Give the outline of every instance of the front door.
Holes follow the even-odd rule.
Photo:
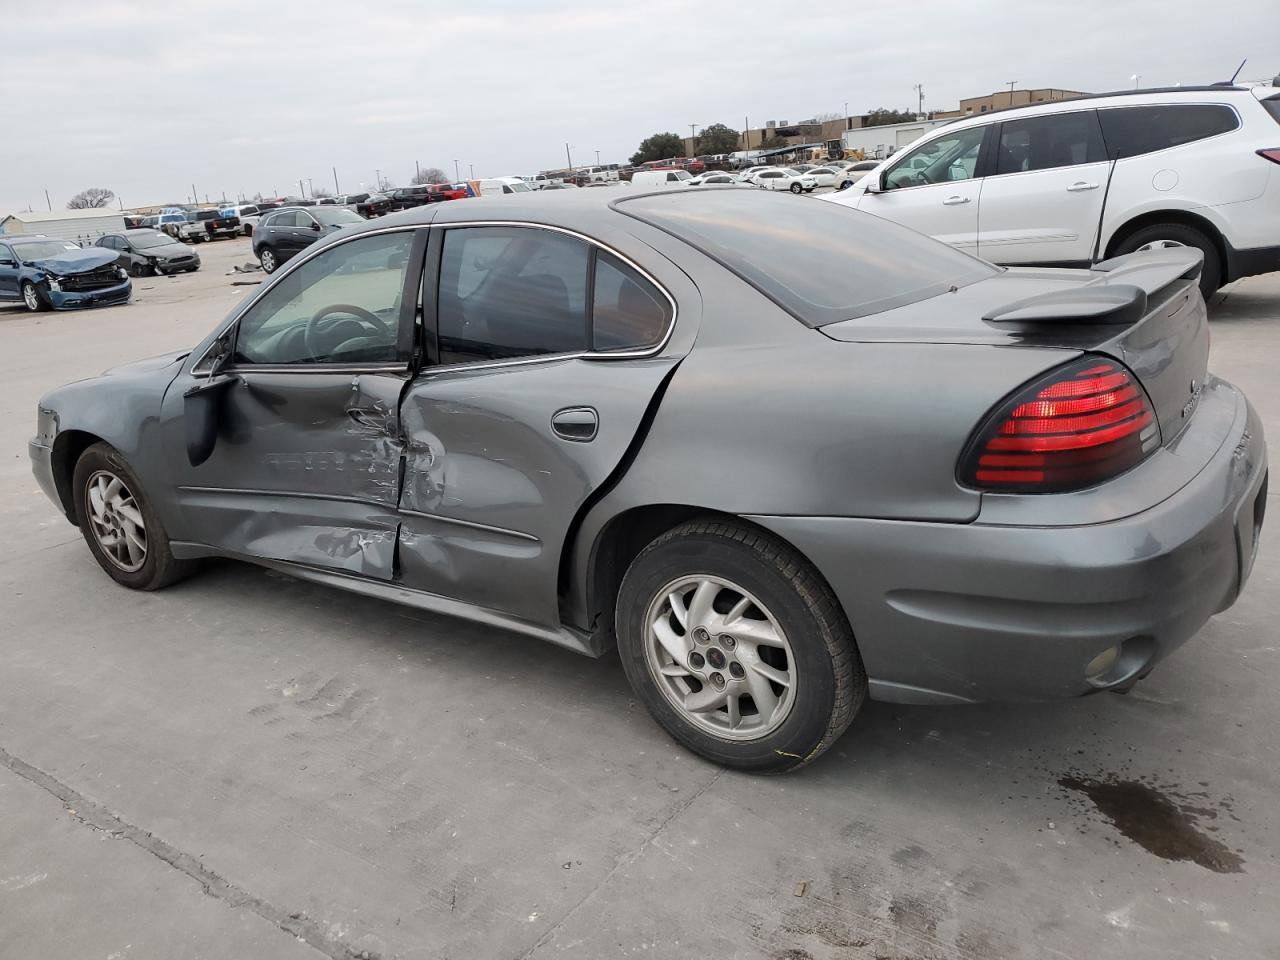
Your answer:
[[[0,299],[9,300],[16,300],[20,297],[19,280],[19,262],[11,248],[4,244],[0,243]]]
[[[997,264],[1086,264],[1091,260],[1103,205],[1109,168],[1097,115],[1094,109],[1011,120],[1001,124],[992,174],[985,178],[978,214],[978,255]]]
[[[977,175],[981,149],[987,127],[973,127],[938,136],[905,152],[884,174],[883,191],[863,194],[858,205],[860,209],[904,225],[971,253],[977,251],[978,211],[983,182]]]
[[[680,359],[662,351],[673,317],[673,301],[654,282],[630,264],[573,236],[540,227],[454,227],[443,231],[432,361],[405,394],[401,415],[408,449],[402,498],[401,568],[404,584],[550,626],[559,622],[556,599],[560,557],[567,533],[582,504],[619,468],[659,387]]]
[[[232,552],[335,569],[371,578],[388,579],[393,575],[402,448],[398,406],[409,368],[426,232],[410,229],[357,237],[332,246],[296,269],[287,271],[236,323],[232,359],[223,372],[237,379],[220,396],[219,432],[210,457],[192,467],[184,446],[172,451],[169,460],[180,465],[174,484],[183,519],[183,538]],[[183,390],[174,390],[166,403],[183,403]],[[170,446],[179,447],[183,438],[169,437]]]

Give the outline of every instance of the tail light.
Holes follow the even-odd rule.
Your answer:
[[[1260,149],[1256,151],[1258,155],[1275,163],[1280,164],[1280,149]]]
[[[988,491],[1042,493],[1076,490],[1106,481],[1137,465],[1160,445],[1159,425],[1145,391],[1125,366],[1106,358],[1089,356],[1058,369],[1022,388],[1002,403],[972,437],[961,460],[959,478],[967,485]]]

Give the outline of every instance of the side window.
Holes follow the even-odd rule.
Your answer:
[[[1185,144],[1231,131],[1239,126],[1238,117],[1232,109],[1224,105],[1202,104],[1168,104],[1162,105],[1108,108],[1098,112],[1109,158],[1122,159]]]
[[[257,207],[253,206],[245,206],[240,209],[239,214],[241,216],[249,216],[257,214],[259,212]]]
[[[940,136],[916,148],[903,152],[902,157],[887,172],[885,184],[889,189],[965,180],[973,178],[986,127],[972,127],[946,135]]]
[[[601,351],[652,347],[662,341],[671,318],[669,303],[657,289],[636,271],[610,254],[600,251],[597,255],[593,296],[593,349]]]
[[[234,361],[243,364],[382,363],[408,359],[398,352],[398,335],[401,301],[413,235],[410,230],[361,238],[331,247],[284,276],[240,319]]]
[[[442,364],[582,351],[588,349],[587,300],[588,246],[582,241],[556,232],[534,228],[482,227],[449,229],[444,236],[438,304],[438,336]]]
[[[1104,161],[1106,157],[1096,113],[1092,110],[1032,117],[1007,121],[1002,124],[996,166],[996,174],[1034,171]]]
[[[272,218],[269,225],[273,227],[292,227],[298,225],[299,214],[295,209],[278,214]]]

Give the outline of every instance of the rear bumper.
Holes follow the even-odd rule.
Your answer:
[[[131,281],[127,279],[113,286],[90,291],[76,292],[51,290],[46,287],[43,291],[53,309],[73,309],[86,307],[127,303],[130,298],[132,291]]]
[[[1280,270],[1280,246],[1261,247],[1238,250],[1226,244],[1226,275],[1225,280],[1230,281],[1246,277]]]
[[[1210,616],[1232,605],[1251,569],[1266,500],[1266,450],[1260,421],[1242,393],[1220,382],[1216,402],[1235,404],[1230,427],[1203,468],[1177,492],[1153,506],[1114,522],[1068,526],[1014,526],[985,523],[947,524],[840,518],[752,517],[793,544],[814,562],[836,592],[853,626],[875,699],[923,703],[1048,699],[1077,696],[1101,689],[1126,688],[1198,631]],[[1122,647],[1115,667],[1090,680],[1085,666],[1116,644]]]

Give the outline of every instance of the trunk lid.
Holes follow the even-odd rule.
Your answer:
[[[845,343],[955,343],[1020,348],[1064,348],[1106,355],[1125,364],[1137,377],[1150,396],[1166,445],[1178,434],[1193,412],[1207,373],[1209,338],[1206,309],[1198,287],[1203,254],[1193,248],[1172,248],[1128,255],[1101,262],[1089,270],[1011,268],[1000,275],[924,301],[874,315],[820,326],[822,334]]]

